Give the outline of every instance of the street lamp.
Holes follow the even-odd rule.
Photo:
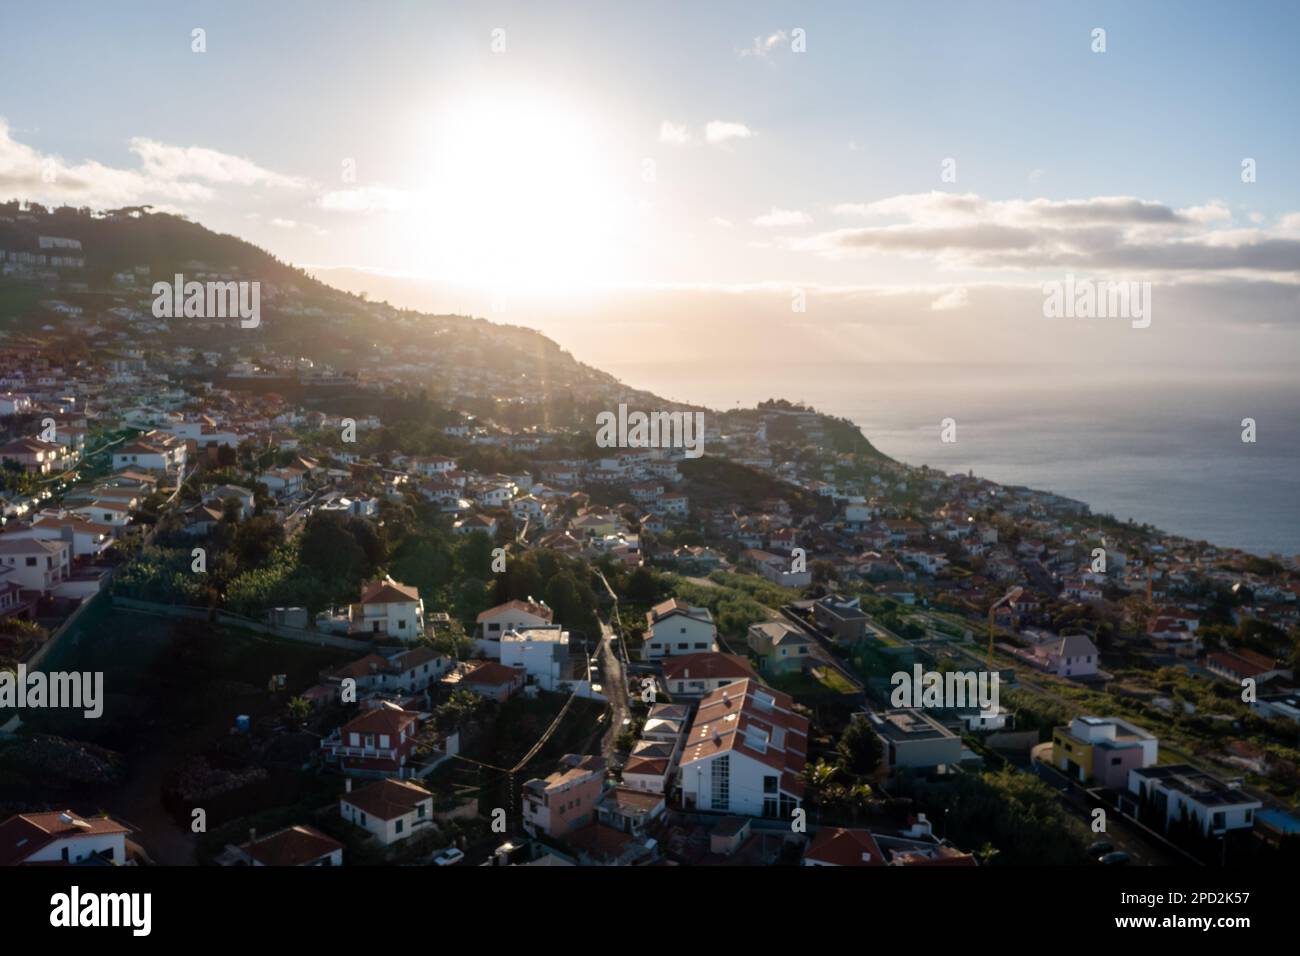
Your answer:
[[[988,618],[989,639],[988,648],[988,666],[991,671],[995,628],[994,623],[994,615],[997,608],[1019,598],[1023,592],[1023,588],[1018,585],[1012,588],[990,607]]]

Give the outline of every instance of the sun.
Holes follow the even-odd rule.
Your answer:
[[[615,269],[629,213],[636,205],[630,196],[637,170],[617,158],[597,115],[571,100],[524,87],[457,97],[432,114],[427,145],[416,177],[424,183],[422,213],[407,238],[428,246],[439,275],[502,292],[557,291],[585,286]]]

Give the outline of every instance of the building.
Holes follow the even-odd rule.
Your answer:
[[[19,438],[0,446],[0,460],[12,461],[20,465],[26,472],[45,475],[58,469],[65,458],[66,452],[63,446],[33,438]]]
[[[255,831],[250,834],[250,840],[237,848],[237,855],[246,866],[342,866],[343,845],[314,827],[307,825],[298,825],[285,828],[261,839],[257,839]]]
[[[861,610],[859,598],[846,599],[834,594],[829,594],[813,603],[813,613],[816,624],[830,631],[837,641],[850,643],[862,640],[867,632],[867,615]]]
[[[10,569],[6,579],[17,582],[22,588],[47,594],[53,591],[69,575],[71,547],[67,541],[32,538],[15,539],[4,535],[0,540],[0,566]]]
[[[866,830],[834,827],[821,827],[806,850],[802,862],[802,866],[832,866],[837,867],[882,866],[888,865],[883,852],[870,832]]]
[[[1291,678],[1291,671],[1286,668],[1284,663],[1272,657],[1244,648],[1234,650],[1210,653],[1205,657],[1205,669],[1217,676],[1233,683],[1239,684],[1246,679],[1252,679],[1259,685],[1279,677]]]
[[[808,720],[794,712],[790,696],[761,686],[756,680],[749,679],[717,689],[701,700],[681,757],[679,778],[684,807],[789,820],[794,809],[802,804],[805,789],[802,774],[806,761]]]
[[[666,658],[663,663],[663,678],[670,694],[676,697],[698,697],[740,680],[757,679],[757,675],[746,659],[737,655],[706,652]]]
[[[1099,672],[1099,652],[1089,637],[1082,634],[1073,634],[1064,636],[1034,648],[1034,655],[1045,670],[1058,676],[1076,678],[1094,676]]]
[[[346,782],[347,791],[340,799],[340,815],[346,820],[367,830],[385,847],[406,839],[433,824],[433,795],[426,789],[410,781],[382,779],[353,790],[350,777]]]
[[[13,816],[0,825],[0,866],[11,866],[60,863],[72,865],[100,862],[122,865],[126,863],[125,840],[131,829],[107,816],[85,818],[66,808],[60,811],[26,813]]]
[[[410,777],[414,768],[412,757],[421,723],[421,715],[387,703],[378,707],[365,711],[322,740],[321,745],[327,762],[336,763],[344,773],[360,775]]]
[[[460,680],[460,685],[470,691],[502,704],[523,686],[526,675],[521,671],[490,660],[480,663]]]
[[[642,649],[642,660],[649,661],[660,659],[668,656],[717,651],[716,630],[711,614],[707,608],[696,608],[676,599],[670,599],[659,604],[646,612],[647,628]]]
[[[569,632],[554,626],[507,631],[500,638],[500,658],[503,666],[522,670],[532,682],[549,691],[554,691],[568,672]]]
[[[865,715],[872,729],[882,741],[887,765],[891,772],[902,768],[924,770],[959,764],[962,758],[962,739],[919,708],[903,708]]]
[[[478,640],[481,649],[491,657],[500,658],[499,642],[502,635],[508,631],[520,631],[553,624],[553,611],[543,603],[530,601],[513,600],[481,612],[476,620],[479,629]]]
[[[1058,727],[1053,731],[1052,764],[1080,783],[1095,782],[1109,789],[1122,790],[1126,788],[1130,770],[1153,766],[1157,763],[1158,739],[1142,728],[1116,717],[1089,717],[1074,718],[1069,727]]]
[[[768,621],[749,626],[746,637],[747,645],[759,659],[760,670],[764,673],[779,674],[807,669],[812,658],[813,640],[797,627],[782,621]]]
[[[155,429],[139,436],[134,440],[114,450],[112,458],[114,472],[126,469],[142,469],[152,472],[178,473],[184,470],[186,463],[186,442],[173,435]]]
[[[561,837],[580,827],[593,823],[596,819],[597,807],[604,789],[606,764],[603,757],[568,754],[561,758],[561,768],[544,779],[533,778],[525,782],[523,789],[523,817],[525,830],[532,835],[544,834],[551,837]]]
[[[424,635],[424,606],[416,587],[398,583],[390,577],[364,585],[360,602],[351,605],[349,611],[349,633],[391,638],[414,643]]]
[[[1188,764],[1144,767],[1130,770],[1128,778],[1128,792],[1137,801],[1139,819],[1152,819],[1168,830],[1172,824],[1186,817],[1204,835],[1217,837],[1234,830],[1250,829],[1253,825],[1255,813],[1262,807],[1262,803],[1250,797],[1236,785],[1226,783]]]
[[[655,821],[663,817],[666,810],[666,803],[662,793],[648,792],[621,786],[608,790],[601,799],[597,807],[598,821],[606,826],[641,838]]]

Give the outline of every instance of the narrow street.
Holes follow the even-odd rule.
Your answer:
[[[601,740],[601,754],[611,766],[617,755],[617,738],[624,726],[624,720],[630,718],[626,674],[617,646],[618,638],[610,625],[602,622],[602,637],[597,655],[599,659],[605,695],[611,702],[609,724]]]

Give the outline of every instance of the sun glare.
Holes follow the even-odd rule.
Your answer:
[[[429,230],[425,237],[411,236],[421,247],[430,245],[433,231],[450,234],[429,252],[431,269],[502,291],[554,291],[581,286],[616,271],[619,244],[616,239],[633,204],[619,188],[621,175],[633,186],[635,169],[621,170],[593,116],[568,101],[525,89],[459,98],[432,115],[427,155],[418,174],[424,179],[428,201],[422,219]]]

